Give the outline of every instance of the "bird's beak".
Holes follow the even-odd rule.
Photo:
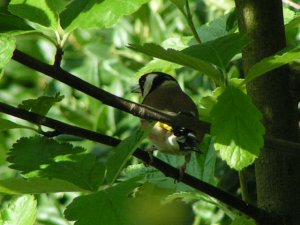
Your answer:
[[[137,85],[131,89],[131,92],[134,93],[141,93],[141,89],[139,85]]]

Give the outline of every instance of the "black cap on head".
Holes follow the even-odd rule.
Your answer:
[[[151,83],[151,87],[147,94],[148,94],[159,86],[165,81],[172,80],[170,81],[175,81],[177,83],[176,79],[172,77],[172,76],[162,72],[150,72],[152,73],[148,73],[141,76],[139,80],[139,85],[141,89],[142,93],[144,93],[145,85],[146,80],[149,75],[153,75],[155,76],[152,81]]]

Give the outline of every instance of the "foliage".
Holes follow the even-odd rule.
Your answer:
[[[215,1],[157,0],[133,0],[129,1],[105,0],[39,0],[12,0],[8,3],[0,3],[0,101],[30,111],[94,131],[123,139],[118,146],[113,148],[69,135],[59,135],[55,137],[36,136],[36,133],[48,135],[48,128],[33,125],[0,113],[0,160],[1,168],[0,193],[8,195],[1,198],[1,224],[14,224],[16,219],[23,224],[71,224],[67,220],[73,221],[77,224],[152,224],[191,224],[190,217],[194,218],[193,224],[207,223],[234,224],[255,224],[252,220],[240,215],[213,199],[180,182],[175,182],[160,172],[141,164],[131,157],[136,148],[149,144],[144,139],[149,131],[142,131],[136,128],[140,123],[138,119],[110,107],[56,81],[43,77],[37,72],[14,62],[13,53],[16,48],[46,63],[53,64],[58,52],[63,49],[62,68],[97,87],[134,101],[139,99],[130,92],[132,86],[142,74],[153,71],[163,71],[175,76],[183,88],[198,104],[200,119],[211,122],[211,134],[206,136],[200,148],[202,154],[193,154],[187,172],[199,179],[239,195],[239,187],[229,178],[230,185],[222,186],[225,178],[230,172],[228,166],[238,171],[250,166],[259,155],[263,144],[264,129],[261,115],[245,91],[245,83],[287,63],[299,64],[299,17],[290,9],[285,11],[286,32],[289,48],[256,64],[248,71],[246,80],[240,72],[241,50],[252,41],[246,35],[237,32],[235,11],[231,9],[234,1],[226,0],[221,8]],[[183,165],[182,157],[157,154],[159,158],[176,167]],[[50,215],[54,210],[57,222],[53,222]],[[134,214],[138,210],[143,213],[143,219]],[[63,194],[51,194],[46,197],[42,193],[52,193],[63,192]],[[24,194],[16,199],[8,196]],[[171,216],[175,220],[163,221]],[[180,214],[171,210],[188,212]],[[162,218],[153,223],[152,218]],[[46,220],[43,213],[49,214]]]
[[[37,203],[33,196],[31,195],[24,195],[17,198],[10,202],[8,207],[4,210],[1,213],[1,215],[0,220],[1,224],[10,225],[16,224],[23,225],[33,225],[35,222],[37,210],[37,206],[36,208]]]

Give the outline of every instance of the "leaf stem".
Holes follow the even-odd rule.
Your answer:
[[[193,35],[199,44],[203,43],[202,42],[195,28],[191,13],[190,11],[189,2],[190,1],[186,0],[186,13],[183,13],[185,17],[187,20],[189,26],[193,34]]]
[[[239,175],[239,179],[241,190],[242,199],[247,203],[249,204],[250,203],[250,199],[249,195],[247,182],[245,174],[245,172],[246,171],[242,170],[238,172]]]

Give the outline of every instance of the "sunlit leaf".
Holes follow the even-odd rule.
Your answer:
[[[253,65],[249,70],[246,76],[245,82],[248,82],[258,77],[263,75],[268,72],[272,71],[272,70],[289,63],[300,59],[300,48],[296,47],[295,49],[283,51],[282,53],[278,54],[268,57]]]
[[[137,10],[145,3],[150,0],[133,0],[129,1],[125,0],[90,0],[86,1],[78,0],[73,0],[67,7],[60,15],[61,24],[64,29],[69,32],[79,27],[84,28],[106,28],[111,26],[117,22],[122,16],[131,14]]]
[[[226,161],[229,166],[237,170],[240,170],[252,164],[258,156],[263,145],[264,128],[261,122],[262,116],[261,114],[254,105],[249,97],[240,90],[234,87],[230,86],[225,89],[225,90],[219,97],[217,103],[211,111],[212,120],[211,133],[215,138],[215,149],[219,151],[222,159]]]
[[[11,0],[9,4],[8,9],[11,13],[17,16],[28,20],[37,23],[46,27],[50,27],[56,30],[58,27],[58,16],[51,0],[25,0],[27,1],[21,0]]]
[[[10,202],[7,208],[0,212],[1,214],[0,218],[2,218],[2,224],[7,225],[34,225],[35,223],[37,211],[37,203],[33,195],[24,195],[16,198],[11,201]]]
[[[13,54],[13,52],[15,48],[15,40],[14,38],[2,35],[0,35],[0,70],[4,68],[4,67],[10,60]]]

